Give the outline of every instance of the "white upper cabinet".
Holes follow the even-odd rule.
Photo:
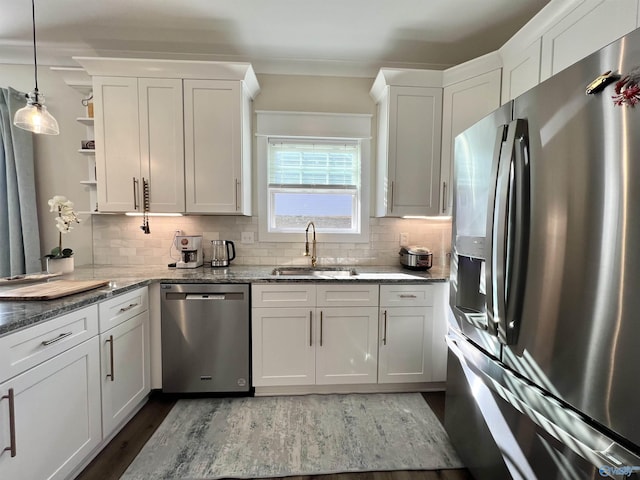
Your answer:
[[[583,0],[575,9],[563,18],[542,36],[541,82],[546,79],[635,29],[637,25],[638,5],[638,0]]]
[[[377,179],[375,216],[424,216],[437,215],[439,207],[440,155],[442,116],[442,81],[441,72],[404,69],[381,69],[370,92],[378,107]]]
[[[252,100],[260,90],[251,65],[222,62],[199,62],[139,59],[116,59],[75,57],[93,79],[95,103],[96,154],[99,210],[107,212],[143,211],[144,182],[149,184],[149,211],[247,215],[251,215],[251,128]]]
[[[184,177],[182,82],[178,79],[111,77],[100,77],[93,78],[94,86],[97,178],[98,186],[98,206],[100,211],[115,212],[143,211],[143,180],[148,183],[150,204],[148,209],[153,212],[184,212]]]
[[[509,101],[541,82],[640,26],[640,0],[553,0],[498,50],[503,60],[502,94],[502,103]]]
[[[176,213],[185,211],[184,156],[182,81],[178,79],[139,78],[138,86],[141,179],[145,178],[149,183],[149,191],[150,211]]]
[[[116,212],[136,211],[139,201],[135,185],[140,180],[140,152],[138,114],[138,98],[137,79],[117,77],[94,77],[94,124],[95,130],[98,207],[99,211]]]
[[[502,78],[502,93],[501,98],[503,103],[510,101],[538,84],[540,79],[541,39],[539,38],[524,48],[511,50],[507,49],[502,52],[503,63]]]
[[[201,80],[184,80],[185,130],[186,212],[195,213],[240,214],[251,215],[251,97],[245,92],[242,83],[235,81]]]
[[[452,202],[453,162],[454,145],[455,137],[469,127],[500,106],[501,79],[500,58],[495,52],[444,71],[442,134],[442,148],[440,198],[440,214],[451,215]]]

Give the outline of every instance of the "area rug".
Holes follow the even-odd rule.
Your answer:
[[[347,395],[321,395],[179,400],[121,478],[127,480],[246,478],[277,477],[296,475],[312,475],[345,472],[446,469],[462,467],[442,426],[420,394],[351,394]]]

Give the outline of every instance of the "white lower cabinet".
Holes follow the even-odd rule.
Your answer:
[[[106,439],[147,396],[150,390],[149,343],[149,315],[146,311],[108,330],[100,335],[102,394],[102,411],[103,435]]]
[[[445,318],[446,284],[410,285],[391,284],[380,286],[380,331],[378,383],[441,382],[445,380],[446,366],[446,349],[444,341],[445,327]]]
[[[326,307],[317,309],[317,316],[319,320],[316,324],[316,384],[323,385],[377,383],[377,306],[369,307]]]
[[[252,285],[252,339],[253,385],[257,387],[268,386],[320,385],[377,383],[377,319],[378,285],[348,285],[278,284],[278,285]]]
[[[314,308],[252,308],[252,368],[253,386],[311,385],[315,383],[315,347],[313,343],[313,316]]]
[[[429,331],[433,317],[433,308],[428,306],[420,307],[381,307],[381,316],[380,325],[381,337],[379,351],[378,383],[385,383],[427,382],[431,381],[431,365],[430,361],[431,347],[431,336]]]
[[[103,437],[108,438],[112,432],[130,416],[150,392],[150,366],[148,289],[146,287],[128,292],[105,301],[99,305],[100,327],[100,339]]]
[[[0,388],[0,479],[20,480],[72,478],[86,462],[106,444],[115,430],[123,424],[143,402],[149,392],[149,321],[147,287],[143,287],[35,325],[0,338]]]
[[[98,350],[98,338],[94,337],[32,368],[0,385],[0,449],[10,449],[0,452],[0,478],[16,480],[49,479],[64,479],[100,444],[102,437],[100,414],[100,370]],[[13,402],[13,412],[9,407]]]

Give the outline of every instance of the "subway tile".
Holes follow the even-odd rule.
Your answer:
[[[258,231],[257,217],[236,217],[192,216],[176,218],[166,218],[158,217],[150,219],[152,232],[149,236],[142,234],[139,228],[140,218],[115,216],[95,216],[93,228],[94,233],[93,244],[94,263],[101,264],[128,265],[137,262],[161,265],[171,262],[170,251],[177,258],[177,250],[171,248],[176,227],[188,234],[201,234],[206,231],[218,231],[221,238],[235,241],[237,257],[233,263],[240,265],[273,265],[277,264],[308,265],[311,259],[304,257],[304,242],[260,242],[257,234],[255,243],[248,245],[239,243],[241,231]],[[411,244],[427,245],[434,253],[434,262],[449,262],[447,255],[450,251],[451,223],[445,220],[414,220],[387,218],[375,218],[370,220],[370,241],[366,243],[324,243],[318,240],[317,249],[320,264],[393,265],[398,264],[399,232],[408,232]],[[211,256],[210,246],[204,244],[205,260]]]

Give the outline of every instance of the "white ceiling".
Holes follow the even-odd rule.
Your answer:
[[[36,0],[36,24],[39,64],[74,65],[71,55],[245,61],[251,62],[257,72],[335,74],[340,71],[376,71],[380,66],[443,69],[497,49],[550,0]],[[0,62],[31,63],[31,2],[27,0],[0,0]]]

